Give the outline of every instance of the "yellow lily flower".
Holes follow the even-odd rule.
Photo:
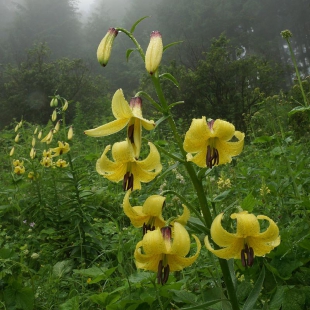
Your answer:
[[[49,167],[53,165],[53,163],[52,158],[48,157],[43,157],[41,161],[40,162],[41,165],[45,167]]]
[[[142,241],[138,242],[134,254],[137,268],[157,272],[158,283],[165,284],[168,279],[170,271],[176,271],[181,270],[193,264],[197,258],[200,252],[201,246],[199,239],[194,235],[193,236],[197,245],[197,251],[192,257],[184,257],[190,252],[190,237],[184,226],[177,222],[176,221],[173,227],[166,227],[158,228],[153,231],[148,231],[144,236]],[[141,248],[143,248],[143,252],[142,254]]]
[[[186,152],[190,152],[187,155],[187,161],[191,161],[201,167],[207,167],[211,168],[216,165],[225,164],[231,162],[233,156],[236,156],[240,154],[243,148],[244,142],[244,133],[235,130],[235,126],[230,123],[219,119],[213,120],[207,122],[205,116],[200,119],[193,119],[190,127],[185,136],[183,147]],[[235,136],[238,141],[234,142],[229,141]],[[198,153],[194,156],[190,153]]]
[[[160,155],[155,146],[149,142],[150,152],[148,156],[143,160],[137,160],[132,147],[128,140],[115,143],[112,148],[112,156],[115,161],[111,161],[106,155],[111,148],[110,144],[106,147],[101,157],[96,164],[96,169],[99,174],[111,181],[116,182],[123,180],[123,189],[126,190],[133,189],[131,190],[141,189],[141,182],[146,183],[151,181],[161,172],[162,168],[160,161]]]
[[[20,175],[25,173],[25,167],[23,166],[18,165],[14,167],[14,173]]]
[[[70,151],[70,147],[68,143],[66,142],[62,143],[64,142],[58,141],[58,147],[54,148],[51,149],[52,153],[55,153],[51,156],[54,157],[70,152],[68,151]]]
[[[58,159],[56,163],[55,163],[57,167],[64,168],[68,166],[70,164],[68,163],[64,160],[62,159]]]
[[[36,155],[36,151],[34,147],[32,147],[30,153],[30,158],[33,159],[34,159]]]
[[[51,158],[52,157],[51,154],[51,150],[49,149],[48,151],[44,150],[43,153],[43,157],[47,157]]]
[[[147,130],[151,130],[155,128],[155,124],[153,120],[150,121],[143,118],[142,113],[142,101],[140,97],[135,97],[131,99],[130,104],[125,100],[122,89],[118,89],[115,93],[112,99],[112,112],[116,119],[116,120],[93,129],[88,130],[84,131],[85,134],[90,136],[95,137],[107,136],[115,133],[123,129],[127,124],[128,126],[127,135],[133,146],[138,159],[141,147],[141,132],[143,127]]]
[[[15,167],[18,166],[23,166],[24,165],[24,161],[17,160],[13,160],[13,164]]]
[[[245,211],[232,214],[230,217],[237,220],[237,229],[236,233],[229,233],[222,227],[221,222],[224,213],[219,214],[214,220],[211,226],[211,236],[214,242],[224,248],[222,249],[214,250],[211,246],[207,235],[204,240],[207,249],[217,256],[224,259],[229,259],[233,258],[237,259],[241,259],[243,266],[252,266],[254,261],[254,256],[262,256],[268,253],[280,244],[279,229],[273,220],[266,216],[262,215],[256,216]],[[269,227],[264,232],[260,233],[260,225],[258,220],[265,220],[269,221]]]

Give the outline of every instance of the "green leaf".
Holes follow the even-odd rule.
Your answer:
[[[57,262],[53,267],[53,275],[56,277],[60,278],[67,273],[69,273],[72,269],[72,261],[70,260],[63,260],[65,261]]]
[[[255,198],[252,194],[253,193],[251,193],[247,195],[243,200],[241,204],[242,209],[247,211],[252,212],[254,207],[257,203],[256,199]]]
[[[205,303],[186,308],[182,308],[182,310],[192,310],[196,309],[196,310],[198,309],[205,310],[206,308],[207,307],[218,303],[224,301],[223,299],[218,299],[210,301],[209,301]]]
[[[273,136],[263,136],[255,138],[253,142],[251,143],[256,144],[262,144],[267,143],[275,139],[275,137]]]
[[[283,299],[284,293],[286,292],[287,288],[288,287],[282,286],[278,286],[276,292],[272,298],[268,306],[269,306],[268,310],[278,310],[282,307],[281,306]]]
[[[243,310],[253,310],[256,302],[258,298],[262,288],[265,276],[265,268],[264,265],[259,276],[254,286],[245,303],[243,307]]]
[[[129,59],[129,58],[132,52],[138,49],[128,49],[126,52],[126,60],[128,63]]]
[[[223,192],[217,196],[211,201],[213,202],[218,202],[222,201],[230,194],[231,190],[227,190]]]
[[[294,115],[295,113],[308,111],[310,110],[310,106],[304,107],[306,106],[298,106],[294,108],[289,112],[288,111],[288,116]]]
[[[15,309],[32,310],[34,307],[34,294],[31,288],[29,287],[24,287],[19,283],[16,281],[10,285],[5,288],[4,293],[4,299],[7,305],[12,305],[15,307],[13,308],[9,307],[6,309]]]
[[[177,80],[174,78],[172,74],[168,73],[163,73],[165,74],[162,74],[158,77],[161,78],[162,78],[170,80],[175,86],[179,88],[179,84]]]
[[[184,101],[179,101],[174,103],[173,103],[168,106],[169,110],[170,109],[175,106],[180,104],[184,104]]]
[[[136,27],[140,22],[149,17],[150,16],[145,16],[141,18],[134,23],[130,30],[130,31],[133,35],[133,31],[134,32]]]
[[[64,303],[60,305],[59,309],[62,310],[76,310],[80,309],[79,304],[79,296],[76,296],[68,300]]]
[[[276,157],[282,155],[284,153],[282,148],[280,147],[276,147],[272,149],[270,153],[272,153],[270,154]]]
[[[175,295],[173,298],[173,300],[177,302],[181,302],[189,304],[193,304],[195,303],[197,298],[196,295],[190,292],[182,290],[175,290],[173,289],[169,291]]]
[[[90,284],[99,282],[99,281],[108,279],[111,274],[118,268],[116,267],[115,267],[108,269],[102,268],[95,266],[92,267],[87,269],[83,269],[79,270],[75,269],[72,271],[76,274],[79,274],[85,276],[85,277],[89,277],[92,279],[90,283]]]
[[[173,46],[184,42],[182,41],[175,41],[177,42],[173,42],[165,46],[164,45],[163,51],[164,51],[169,48]]]

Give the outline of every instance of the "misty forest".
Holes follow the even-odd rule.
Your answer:
[[[84,309],[135,310],[209,309],[216,310],[310,310],[310,5],[309,0],[65,0],[0,0],[0,291],[0,309],[13,310],[71,310]]]

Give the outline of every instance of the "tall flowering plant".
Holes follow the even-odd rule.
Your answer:
[[[198,215],[202,219],[206,249],[218,257],[231,307],[235,310],[240,309],[236,294],[231,271],[227,259],[240,259],[244,267],[252,267],[255,256],[264,256],[280,243],[279,231],[275,222],[266,216],[250,214],[243,210],[230,216],[237,221],[237,229],[235,233],[230,233],[223,228],[221,224],[224,213],[215,214],[215,210],[211,210],[201,176],[220,165],[229,164],[233,158],[242,152],[245,135],[228,122],[220,119],[214,120],[205,116],[193,120],[183,140],[178,132],[171,110],[176,105],[183,102],[168,103],[162,90],[162,79],[168,79],[177,86],[179,82],[169,73],[160,74],[160,64],[164,51],[175,43],[164,46],[161,33],[157,31],[151,32],[149,44],[145,53],[133,34],[135,28],[145,18],[140,18],[129,31],[123,28],[111,28],[98,47],[97,55],[99,63],[105,67],[111,55],[112,45],[118,33],[123,33],[131,39],[140,55],[155,89],[157,97],[153,98],[144,91],[139,91],[128,103],[121,89],[117,89],[112,99],[112,112],[116,120],[93,129],[85,129],[85,134],[92,137],[108,136],[124,129],[124,140],[115,142],[113,146],[106,146],[101,157],[97,160],[96,169],[99,174],[113,182],[122,182],[124,192],[123,210],[135,227],[143,229],[143,238],[136,246],[134,253],[137,268],[157,272],[157,283],[163,285],[168,281],[170,272],[181,270],[195,263],[201,251],[201,243],[199,237],[191,235],[196,244],[196,251],[190,255],[191,237],[187,231],[186,224],[190,217],[190,211]],[[142,183],[152,182],[162,170],[160,150],[175,160],[175,156],[168,151],[158,148],[152,142],[148,142],[149,152],[145,158],[140,158],[140,153],[143,142],[142,137],[142,129],[151,130],[155,128],[156,122],[143,118],[142,103],[144,99],[162,114],[161,120],[167,121],[179,150],[180,155],[178,159],[184,166],[192,183],[198,202],[197,206],[192,206],[181,193],[177,193],[178,197],[182,198],[184,211],[182,216],[175,216],[165,220],[163,210],[166,197],[159,195],[150,195],[141,206],[132,207],[129,199],[132,192],[142,188]],[[269,226],[266,231],[261,232],[258,220],[268,220]],[[127,59],[134,50],[131,49],[127,51]],[[110,149],[112,161],[108,156]],[[215,243],[212,247],[211,240]]]

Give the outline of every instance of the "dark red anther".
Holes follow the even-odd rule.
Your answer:
[[[123,190],[126,191],[130,189],[133,190],[134,176],[130,172],[126,172],[125,176],[124,174],[123,183]]]

